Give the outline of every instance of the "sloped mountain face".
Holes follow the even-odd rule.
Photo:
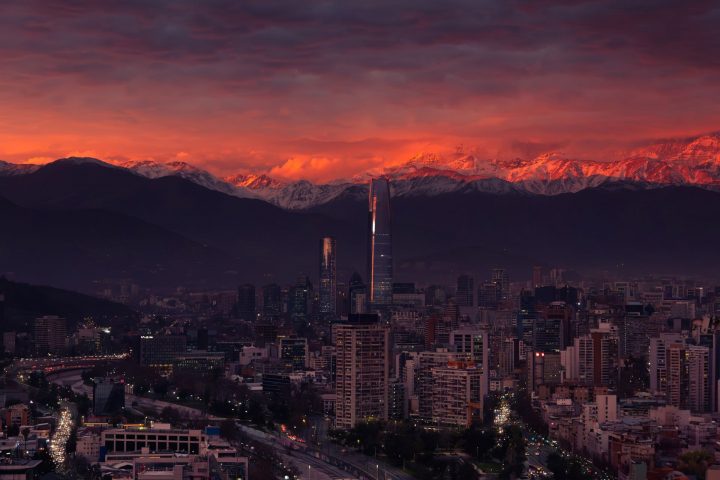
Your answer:
[[[0,160],[0,176],[8,176],[21,175],[33,172],[40,168],[40,165],[24,164],[15,164],[3,161]]]
[[[157,227],[219,254],[220,261],[206,261],[189,251],[186,259],[175,258],[179,265],[197,268],[197,280],[208,279],[208,284],[218,285],[228,271],[238,279],[231,284],[251,280],[276,271],[313,273],[317,268],[312,253],[316,251],[318,239],[325,234],[335,235],[348,245],[351,241],[336,221],[315,214],[290,212],[263,201],[232,196],[199,185],[192,181],[173,175],[152,179],[135,174],[124,168],[116,168],[92,162],[73,161],[49,164],[28,175],[0,177],[0,195],[19,206],[52,216],[52,212],[60,212],[72,219],[76,211],[79,219],[89,211],[96,215],[128,217]],[[110,230],[94,238],[99,246],[109,242],[112,246],[125,237],[134,238],[140,226],[129,226],[126,234],[112,236]],[[52,235],[43,233],[43,221],[37,221],[36,228],[39,241],[53,243]],[[165,259],[165,252],[142,248],[142,242],[135,246],[138,252],[148,252],[144,261],[156,254]],[[118,260],[107,271],[123,271],[122,256],[131,252],[108,256]],[[15,249],[23,249],[24,240],[1,252],[12,256]],[[103,268],[87,270],[82,276],[88,278],[94,272],[99,276]],[[138,268],[138,274],[149,281],[154,277]],[[0,261],[0,271],[5,271],[9,264]],[[10,262],[16,272],[23,263]],[[187,276],[178,274],[176,278],[187,283]],[[31,254],[22,253],[27,262],[33,258]],[[61,250],[52,247],[53,252],[62,257]],[[63,224],[58,213],[56,228]],[[37,281],[35,276],[22,279]],[[163,277],[163,282],[173,277],[169,275]]]
[[[301,273],[316,277],[318,240],[328,234],[337,239],[339,279],[349,278],[353,270],[364,272],[367,213],[365,187],[350,183],[339,195],[301,211],[283,209],[264,201],[220,193],[174,174],[149,179],[124,168],[81,159],[51,163],[26,175],[0,176],[0,272],[15,272],[16,279],[92,291],[93,281],[105,278],[131,278],[141,285],[172,288],[180,286],[232,287],[243,282],[291,281]],[[577,192],[552,195],[533,195],[509,182],[495,178],[481,179],[502,193],[490,193],[448,176],[443,177],[453,190],[442,192],[435,176],[393,180],[398,195],[392,199],[394,253],[398,281],[452,282],[458,274],[469,271],[481,276],[494,265],[506,266],[516,278],[526,278],[532,265],[543,264],[589,272],[625,265],[625,272],[701,274],[715,275],[720,253],[716,246],[720,225],[710,220],[720,216],[720,192],[689,186],[633,188],[637,183],[609,182]],[[422,187],[433,194],[418,194]]]
[[[516,192],[549,195],[576,192],[606,184],[618,183],[639,188],[652,188],[671,185],[693,185],[711,189],[720,189],[720,132],[686,139],[664,141],[635,150],[625,159],[613,161],[595,161],[567,158],[557,153],[547,153],[530,160],[488,160],[460,151],[444,156],[432,153],[416,155],[403,164],[382,169],[372,173],[324,184],[315,184],[304,180],[289,182],[273,178],[265,174],[245,173],[219,178],[205,170],[184,162],[159,163],[151,161],[135,161],[115,166],[146,178],[180,177],[206,188],[241,198],[252,198],[262,200],[288,210],[305,210],[348,195],[361,197],[367,194],[366,185],[373,176],[387,176],[391,181],[394,196],[432,196],[455,192],[463,193],[478,192],[501,194]],[[39,167],[32,165],[16,165],[0,162],[0,176],[21,175],[35,172]],[[90,163],[103,164],[98,159],[62,159],[66,163]]]
[[[0,236],[0,271],[25,281],[93,292],[93,282],[109,278],[132,278],[146,286],[161,287],[184,284],[191,285],[214,285],[233,277],[227,271],[237,267],[232,256],[162,228],[129,216],[106,210],[78,210],[25,208],[0,198],[0,217],[4,234]]]

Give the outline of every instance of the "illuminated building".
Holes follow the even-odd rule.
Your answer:
[[[142,336],[140,339],[140,363],[143,365],[166,370],[167,371],[171,370],[175,359],[186,351],[187,338],[183,335],[159,335]]]
[[[325,237],[320,240],[319,286],[319,313],[326,318],[333,318],[337,312],[336,301],[337,303],[337,284],[336,261],[336,240],[332,237]]]
[[[360,422],[373,419],[388,420],[389,380],[389,328],[377,322],[377,315],[359,315],[351,322],[333,324],[333,333],[336,349],[336,428],[351,428]]]
[[[296,338],[280,338],[280,357],[284,365],[293,370],[303,370],[308,368],[309,358],[309,352],[307,338]]]
[[[371,180],[369,192],[368,259],[368,284],[369,302],[372,308],[385,307],[392,303],[393,265],[390,199],[389,183],[387,179],[382,178]]]

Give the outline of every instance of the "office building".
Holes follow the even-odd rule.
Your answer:
[[[211,352],[199,350],[183,352],[175,357],[172,362],[172,370],[173,374],[192,374],[201,376],[220,377],[224,372],[226,357],[226,353],[222,351],[211,351]],[[233,354],[232,358],[238,358],[238,354]]]
[[[367,287],[363,282],[361,277],[356,271],[351,277],[349,284],[348,296],[349,300],[349,314],[363,314],[368,312],[368,302]]]
[[[288,368],[299,371],[307,369],[309,361],[309,355],[308,342],[306,338],[298,338],[293,337],[289,338],[280,338],[280,358],[283,364]]]
[[[255,286],[251,284],[244,284],[238,288],[237,305],[237,310],[238,318],[248,321],[255,321],[256,317],[256,301]]]
[[[266,285],[262,289],[262,298],[263,302],[262,309],[263,316],[267,319],[271,319],[279,317],[283,313],[282,302],[282,290],[280,286],[275,283]]]
[[[389,306],[392,301],[393,269],[393,259],[391,225],[390,192],[389,181],[384,178],[371,180],[369,195],[368,249],[368,266],[367,271],[369,302],[372,308],[381,308]]]
[[[301,324],[307,322],[309,314],[311,313],[311,305],[313,292],[313,288],[312,284],[307,276],[300,276],[290,291],[289,306],[290,315],[293,321],[297,324]]]
[[[64,353],[66,349],[67,325],[65,318],[50,315],[37,318],[34,325],[35,346],[36,350],[39,355],[60,355]]]
[[[147,429],[112,429],[104,430],[101,434],[101,443],[108,453],[114,453],[137,452],[146,447],[150,453],[169,452],[191,454],[199,454],[203,438],[202,430],[191,430],[173,429],[168,425],[163,425]]]
[[[509,276],[507,272],[504,268],[496,268],[492,270],[491,281],[493,283],[497,286],[498,296],[498,301],[504,301],[508,300],[510,295]]]
[[[186,352],[187,348],[187,338],[183,335],[161,335],[149,335],[140,337],[140,364],[164,370],[170,373],[174,362],[177,357]]]
[[[93,385],[93,413],[98,416],[105,415],[114,415],[121,411],[125,408],[125,384],[122,379],[102,378],[95,378]]]
[[[460,275],[457,280],[457,285],[455,299],[457,305],[461,307],[470,307],[474,306],[474,280],[472,276],[468,275]]]
[[[336,240],[332,237],[325,237],[320,240],[319,263],[319,312],[324,318],[331,319],[335,317],[337,312],[337,283],[336,260]]]

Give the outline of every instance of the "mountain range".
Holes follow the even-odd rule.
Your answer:
[[[520,159],[508,160],[483,159],[459,150],[449,155],[419,154],[399,165],[384,168],[348,179],[339,179],[330,183],[316,184],[305,180],[289,181],[273,178],[265,173],[243,173],[219,177],[203,169],[181,161],[162,163],[151,161],[132,161],[111,165],[150,179],[176,176],[210,189],[238,197],[259,199],[290,210],[308,209],[347,194],[365,195],[369,178],[386,175],[392,182],[394,196],[430,195],[474,191],[493,193],[523,192],[544,195],[571,193],[609,183],[631,183],[637,188],[653,188],[671,185],[692,185],[710,189],[720,189],[720,132],[695,137],[658,142],[633,150],[627,158],[611,161],[594,161],[569,158],[557,153],[547,153],[529,160]],[[39,169],[39,165],[15,164],[0,161],[0,176],[29,174]],[[66,162],[101,162],[94,159],[73,158],[60,160]]]
[[[223,179],[186,163],[133,162],[117,165],[90,158],[64,158],[43,166],[0,163],[0,272],[11,273],[19,280],[89,291],[103,278],[131,278],[146,287],[230,287],[245,282],[288,282],[301,273],[316,277],[318,240],[323,234],[337,237],[339,277],[345,281],[355,269],[363,274],[365,247],[367,177],[316,185],[308,181],[284,182],[265,175],[236,175]],[[590,162],[545,155],[529,161],[484,161],[460,152],[448,157],[422,154],[401,165],[371,173],[390,177],[393,195],[393,229],[397,280],[451,282],[458,273],[469,272],[483,279],[492,266],[506,266],[516,278],[527,278],[532,265],[559,266],[589,273],[620,269],[632,274],[653,273],[713,275],[720,260],[719,237],[720,191],[720,135],[714,134],[649,146],[620,161]]]

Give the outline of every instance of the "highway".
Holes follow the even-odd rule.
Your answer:
[[[271,448],[282,458],[284,463],[294,465],[303,480],[343,480],[369,478],[365,475],[357,475],[350,473],[335,465],[301,449],[294,449],[289,444],[283,445],[279,439],[262,431],[243,425],[238,424],[242,431],[251,439]],[[204,418],[210,421],[223,421],[224,417],[209,416],[199,409],[164,401],[129,394],[125,401],[141,411],[158,413],[168,406],[191,418]],[[69,370],[56,373],[52,373],[47,376],[48,381],[61,385],[70,387],[77,394],[87,394],[91,399],[92,395],[92,388],[84,383],[81,376],[82,370]]]

